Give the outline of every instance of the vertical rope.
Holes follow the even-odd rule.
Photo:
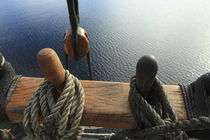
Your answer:
[[[79,58],[79,54],[78,41],[78,37],[77,33],[78,29],[78,23],[79,23],[77,14],[79,14],[78,11],[78,1],[76,0],[71,0],[67,0],[69,15],[70,22],[72,30],[72,40],[74,55],[74,57],[77,61]],[[77,6],[75,6],[75,1],[76,1]],[[77,9],[77,13],[76,11]]]

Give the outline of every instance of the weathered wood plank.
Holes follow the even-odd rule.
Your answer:
[[[90,126],[94,126],[111,128],[132,129],[136,127],[136,123],[130,110],[128,101],[129,83],[113,82],[95,81],[81,80],[83,86],[85,91],[85,106],[82,120],[80,125]],[[43,79],[41,78],[26,77],[22,77],[20,81],[17,85],[15,92],[11,96],[6,107],[6,113],[11,121],[16,120],[14,121],[22,120],[23,116],[23,111],[26,106],[29,99],[32,95]],[[169,100],[171,104],[179,119],[187,119],[186,112],[182,95],[179,86],[175,85],[164,85],[164,89],[166,92]]]

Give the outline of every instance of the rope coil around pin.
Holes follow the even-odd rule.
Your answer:
[[[205,113],[199,117],[188,120],[178,120],[169,103],[166,96],[160,81],[156,77],[158,66],[156,61],[154,57],[150,56],[144,56],[137,62],[136,72],[136,76],[131,79],[130,86],[129,96],[128,98],[131,110],[133,114],[135,119],[140,126],[134,130],[123,130],[117,133],[111,137],[111,140],[123,140],[128,138],[132,140],[141,139],[156,139],[174,139],[178,140],[191,139],[195,138],[188,138],[187,134],[183,131],[199,130],[210,129],[210,115],[204,115],[209,114],[207,109]],[[201,92],[206,96],[201,97],[202,101],[195,101],[201,98],[192,98],[191,104],[194,104],[194,106],[188,106],[195,109],[195,103],[198,102],[197,106],[208,106],[209,108],[209,103],[207,103],[207,97],[210,96],[210,74],[208,73],[203,75],[194,82],[189,85],[193,92],[187,92],[182,94],[194,94],[192,95],[187,95],[190,97]],[[199,103],[204,102],[204,105]],[[199,109],[195,111],[200,111]]]
[[[81,128],[79,128],[80,121],[82,117],[84,102],[84,91],[80,81],[66,70],[66,74],[65,85],[63,90],[60,95],[56,102],[53,95],[56,91],[53,85],[46,79],[42,82],[40,86],[36,91],[32,98],[30,99],[29,103],[24,112],[23,125],[27,135],[32,139],[51,139],[60,140],[68,138],[73,139],[79,139],[80,137]],[[44,119],[40,121],[40,115]]]
[[[148,96],[147,100],[142,97],[136,85],[136,80],[134,76],[131,80],[130,87],[129,97],[129,101],[132,113],[133,113],[135,118],[140,125],[141,123],[141,127],[137,129],[141,129],[150,128],[159,125],[165,125],[169,123],[177,121],[176,120],[176,116],[173,111],[165,94],[160,82],[157,78],[155,78],[149,95],[153,96],[154,99],[154,94],[156,99],[150,100]],[[187,135],[179,130],[174,131],[176,132],[171,133],[167,133],[163,134],[157,133],[155,139],[163,139],[161,138],[172,139],[177,138],[179,137],[183,139],[188,139]],[[140,138],[144,138],[148,137],[152,138],[154,136],[153,135],[149,133],[148,135],[142,134],[137,136],[132,134],[134,132],[130,131],[131,132],[127,131],[127,136],[133,139],[135,138],[139,139]]]

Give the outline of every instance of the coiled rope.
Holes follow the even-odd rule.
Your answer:
[[[12,130],[8,129],[0,129],[0,140],[18,140],[14,137],[15,136],[11,134],[13,133],[9,132]]]
[[[167,98],[159,80],[155,77],[154,82],[152,88],[150,92],[151,99],[147,98],[147,100],[143,97],[141,95],[139,90],[137,89],[135,76],[131,79],[129,97],[129,101],[132,113],[133,113],[135,118],[140,125],[141,123],[141,128],[138,128],[138,132],[132,131],[126,131],[128,137],[132,139],[146,138],[150,137],[151,138],[153,134],[149,132],[151,130],[154,132],[152,133],[156,132],[156,129],[151,129],[155,126],[158,126],[154,128],[156,128],[159,126],[168,126],[169,123],[174,122],[178,119],[177,118],[172,109]],[[177,138],[184,139],[188,139],[187,135],[179,129],[176,129],[172,131],[174,132],[168,131],[164,131],[161,134],[159,130],[155,135],[159,136],[160,138],[171,139]],[[139,129],[144,129],[149,128],[145,130],[141,130]]]
[[[42,82],[40,86],[36,91],[32,98],[30,99],[29,103],[24,112],[23,126],[27,135],[32,139],[42,139],[47,140],[49,139],[60,140],[68,138],[69,139],[80,139],[81,128],[79,128],[80,121],[82,117],[84,102],[84,91],[80,82],[80,81],[66,70],[66,74],[65,85],[62,92],[60,92],[60,97],[56,100],[52,94],[56,94],[56,90],[52,84],[46,79]],[[42,121],[39,116],[44,119]]]
[[[178,122],[162,125],[161,125],[150,128],[140,131],[135,131],[131,132],[131,135],[134,136],[144,136],[155,135],[162,134],[179,130],[187,131],[196,130],[200,130],[209,129],[210,127],[210,116],[208,117],[206,117],[202,116],[202,117],[190,119],[191,120],[176,121]]]

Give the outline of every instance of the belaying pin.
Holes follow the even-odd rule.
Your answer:
[[[156,60],[154,56],[144,56],[140,58],[136,66],[136,82],[139,92],[140,90],[143,97],[147,97],[151,89],[152,85],[157,73],[158,69],[158,65]]]

